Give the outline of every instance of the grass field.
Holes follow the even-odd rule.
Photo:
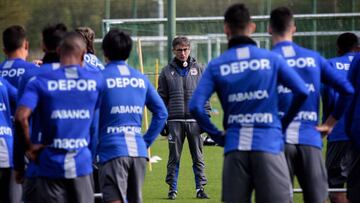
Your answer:
[[[192,163],[187,141],[184,145],[181,160],[178,185],[178,195],[175,201],[167,199],[168,186],[165,182],[167,158],[168,158],[168,144],[166,138],[160,136],[155,142],[151,148],[152,155],[157,155],[163,159],[157,163],[152,164],[152,171],[147,171],[143,191],[144,203],[171,202],[179,202],[190,203],[195,202],[210,203],[221,202],[221,182],[223,158],[223,148],[219,147],[209,146],[204,146],[204,155],[206,167],[205,172],[208,180],[208,184],[205,188],[206,193],[212,198],[208,200],[199,200],[195,198],[195,188],[194,177],[192,169]],[[222,113],[220,107],[217,97],[212,97],[211,101],[213,109],[219,110],[220,111],[212,116],[212,120],[217,126],[221,126]],[[294,194],[294,203],[301,203],[302,199],[301,194]],[[295,182],[295,188],[299,188],[298,184]]]
[[[211,199],[207,200],[199,200],[195,198],[195,189],[194,176],[192,170],[192,163],[190,153],[186,142],[184,145],[181,161],[178,185],[178,195],[175,201],[167,200],[168,186],[165,182],[167,158],[168,154],[168,144],[165,138],[161,137],[155,142],[151,149],[151,154],[159,156],[163,159],[157,163],[152,164],[152,171],[147,171],[143,191],[144,203],[171,202],[179,202],[188,203],[195,202],[212,203],[221,202],[221,180],[223,156],[223,149],[219,147],[209,146],[204,146],[204,155],[206,167],[205,171],[208,179],[208,184],[205,188],[205,190]],[[302,198],[300,194],[295,194],[294,197],[295,203],[302,203]],[[295,188],[299,187],[296,183]]]

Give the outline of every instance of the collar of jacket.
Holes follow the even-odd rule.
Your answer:
[[[177,67],[180,68],[184,68],[182,64],[183,62],[179,60],[175,57],[174,57],[170,64],[172,66],[175,68]],[[187,60],[188,64],[189,65],[185,68],[190,68],[196,61],[193,57],[189,56]]]
[[[235,36],[231,38],[230,38],[228,42],[228,49],[232,48],[239,45],[251,44],[252,45],[257,45],[256,42],[249,37],[245,36]]]
[[[43,64],[49,63],[60,62],[60,59],[57,53],[55,52],[49,52],[45,53],[45,54],[42,60],[43,62]]]

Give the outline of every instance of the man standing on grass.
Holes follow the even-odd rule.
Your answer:
[[[180,159],[185,138],[187,138],[193,164],[193,170],[195,177],[195,181],[196,197],[200,199],[205,199],[209,198],[203,189],[207,182],[204,170],[205,166],[202,149],[203,149],[203,141],[201,135],[201,130],[198,124],[188,110],[188,103],[203,73],[203,67],[199,65],[195,59],[190,56],[191,49],[189,40],[186,37],[180,36],[173,39],[172,44],[173,52],[175,56],[168,65],[164,67],[160,74],[159,79],[158,91],[166,106],[169,112],[169,117],[163,132],[167,130],[168,137],[169,155],[167,167],[166,183],[169,185],[168,199],[176,199],[178,187],[177,187],[180,164]],[[209,112],[210,108],[208,103],[204,106]]]
[[[60,44],[58,49],[60,57],[61,67],[55,70],[38,75],[31,79],[27,84],[24,92],[18,103],[18,108],[15,116],[17,128],[22,129],[22,136],[24,136],[27,149],[26,155],[33,161],[38,162],[38,171],[37,186],[40,202],[73,202],[86,203],[95,201],[91,182],[92,164],[92,158],[89,146],[91,146],[93,131],[94,127],[93,123],[94,113],[98,107],[100,95],[103,87],[101,73],[87,71],[82,67],[83,57],[86,51],[86,46],[79,34],[73,32],[66,35]],[[42,125],[40,130],[42,134],[41,143],[37,144],[31,142],[29,124],[29,119],[35,109],[40,113],[39,118]]]
[[[251,202],[252,193],[254,189],[256,202],[290,202],[292,194],[291,184],[283,151],[284,145],[282,132],[297,113],[307,96],[308,92],[304,83],[294,70],[289,69],[285,61],[278,55],[266,50],[258,48],[250,36],[255,30],[255,24],[251,21],[249,12],[244,4],[234,4],[227,9],[225,13],[224,31],[228,39],[228,50],[219,57],[211,61],[206,69],[190,102],[190,110],[201,126],[219,145],[224,146],[225,154],[223,172],[222,201],[227,202]],[[203,107],[214,92],[217,93],[224,111],[224,117],[223,122],[225,131],[221,132],[212,124]],[[294,95],[290,109],[281,121],[278,116],[278,98],[277,87],[279,83],[293,90]]]
[[[314,51],[306,49],[298,45],[293,42],[293,35],[296,30],[295,24],[291,10],[285,7],[280,7],[275,9],[271,12],[270,19],[269,33],[272,35],[272,39],[274,46],[272,51],[281,55],[287,61],[288,69],[295,70],[300,77],[304,80],[309,91],[309,96],[297,115],[291,122],[289,126],[284,133],[286,142],[285,153],[291,180],[296,175],[303,192],[304,203],[322,203],[326,201],[328,192],[327,176],[321,149],[322,147],[322,138],[320,133],[327,134],[331,131],[337,120],[339,120],[350,103],[354,90],[347,79],[336,73],[327,62],[320,54]],[[339,99],[334,109],[322,126],[317,127],[318,123],[318,115],[320,96],[320,84],[323,83],[335,89],[340,94]],[[280,101],[279,106],[280,117],[290,109],[291,100],[295,94],[290,90],[280,85],[278,89]]]
[[[326,160],[325,164],[327,169],[328,179],[328,184],[330,188],[344,188],[347,179],[346,174],[348,170],[347,158],[346,154],[350,146],[349,137],[345,132],[345,116],[343,116],[337,123],[332,131],[328,136],[326,155]],[[356,54],[356,51],[359,45],[358,38],[354,33],[342,33],[337,39],[337,47],[338,57],[333,58],[328,60],[332,67],[336,72],[338,74],[346,78],[351,62]],[[322,95],[324,119],[326,119],[333,111],[339,99],[339,94],[332,88],[328,86],[325,86],[322,91]],[[333,203],[348,203],[345,193],[336,192],[329,194],[330,201]]]
[[[163,102],[148,78],[135,69],[129,66],[126,62],[130,54],[132,47],[132,41],[129,35],[119,30],[110,30],[103,39],[102,47],[106,58],[108,62],[104,71],[102,71],[106,87],[101,101],[100,114],[98,153],[100,160],[99,180],[104,202],[109,203],[142,203],[142,188],[144,180],[146,168],[146,161],[148,158],[147,150],[157,137],[164,126],[167,116],[167,111]],[[143,113],[145,105],[152,113],[152,119],[149,127],[143,136],[141,132]]]

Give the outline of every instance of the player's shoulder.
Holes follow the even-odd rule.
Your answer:
[[[14,62],[14,67],[21,67],[19,66],[26,68],[35,68],[40,67],[35,64],[31,62],[26,61],[21,59],[15,59]]]
[[[0,68],[2,69],[19,68],[17,67],[30,68],[37,67],[37,65],[33,63],[29,62],[26,61],[18,58],[14,59],[8,59],[4,61],[0,64]]]
[[[297,54],[302,55],[311,56],[309,57],[323,58],[319,52],[315,50],[313,50],[309,48],[304,47],[297,44],[294,45],[296,45],[297,53]]]
[[[118,62],[120,63],[115,62],[111,62],[107,64],[106,63],[105,69],[101,71],[105,75],[115,76],[114,73],[117,75],[122,76],[138,76],[143,75],[141,72],[128,64],[124,62]]]

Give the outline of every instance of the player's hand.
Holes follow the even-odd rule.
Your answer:
[[[29,148],[26,152],[26,155],[30,160],[35,161],[36,161],[37,158],[39,153],[45,146],[46,145],[40,144],[30,144]]]
[[[43,64],[43,61],[38,59],[36,59],[32,61],[34,64],[39,66]]]
[[[165,136],[165,137],[169,135],[169,129],[167,124],[166,123],[163,129],[160,134],[162,135],[160,136]]]
[[[333,116],[329,116],[327,120],[321,125],[316,127],[317,130],[321,133],[322,137],[326,137],[329,133],[330,134],[337,121]]]
[[[24,171],[20,171],[14,170],[15,179],[16,183],[21,184],[24,182]]]

